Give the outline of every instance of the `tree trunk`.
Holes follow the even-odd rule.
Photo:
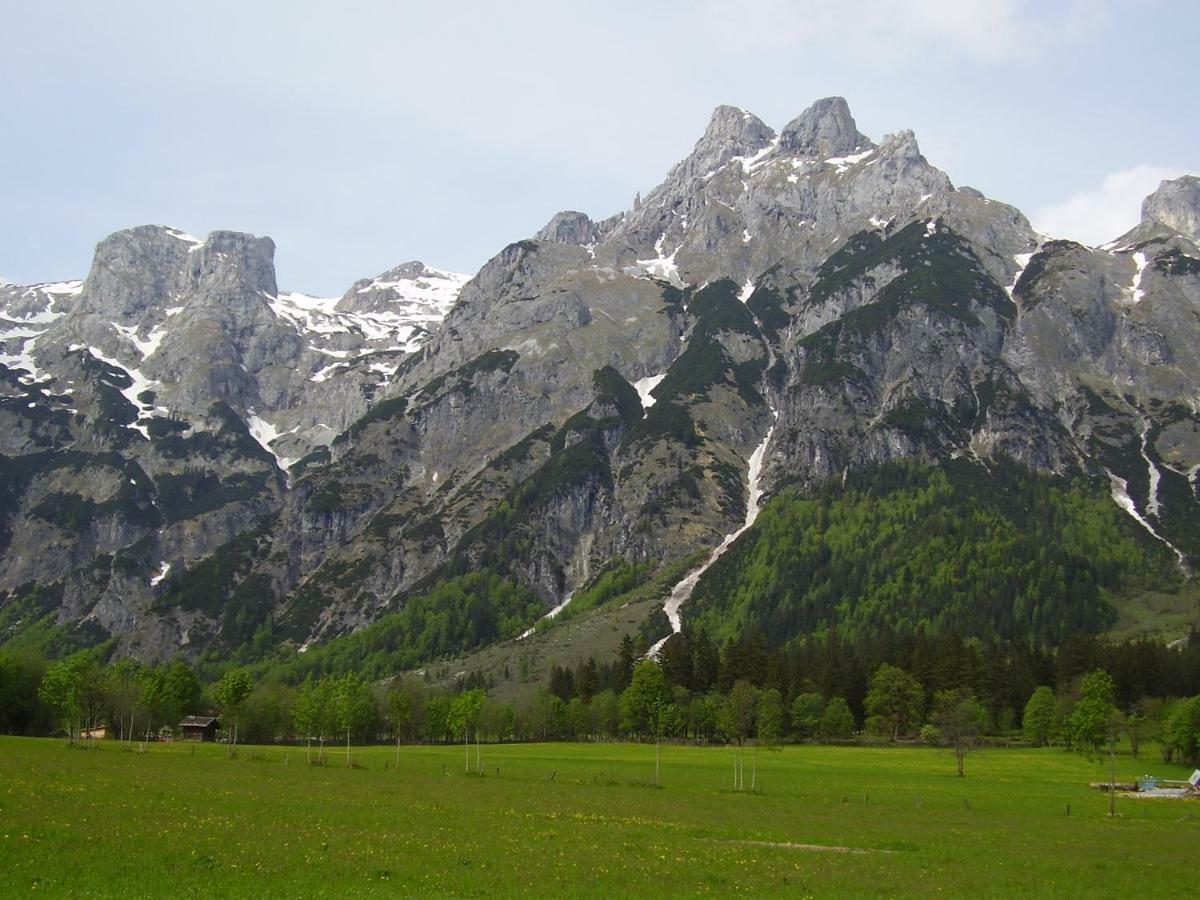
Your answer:
[[[1110,739],[1109,748],[1110,773],[1109,796],[1109,816],[1115,818],[1115,742]]]
[[[346,750],[346,763],[347,767],[350,767],[351,763],[350,736],[351,732],[349,727],[347,727]]]
[[[660,787],[660,741],[656,736],[656,766],[655,785]]]
[[[470,770],[469,765],[469,740],[468,731],[464,726],[464,756],[465,760],[464,771],[468,774]]]
[[[396,744],[396,767],[398,771],[400,762],[400,755],[401,739],[398,733],[397,735]]]

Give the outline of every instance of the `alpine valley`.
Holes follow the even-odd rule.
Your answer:
[[[141,226],[104,238],[84,281],[0,288],[0,642],[59,655],[108,641],[117,655],[327,668],[353,665],[375,678],[456,656],[452,668],[507,672],[514,653],[543,666],[640,634],[646,644],[701,629],[720,642],[753,632],[775,644],[822,632],[854,640],[924,631],[1054,644],[1131,625],[1173,640],[1198,621],[1189,577],[1200,556],[1200,178],[1166,182],[1144,202],[1142,223],[1098,249],[1036,233],[1019,210],[960,185],[925,160],[911,131],[868,140],[841,98],[821,99],[777,133],[749,112],[722,105],[691,153],[627,211],[602,221],[562,211],[533,237],[507,245],[470,279],[411,261],[327,300],[278,289],[270,238],[218,231],[202,240],[170,227]]]

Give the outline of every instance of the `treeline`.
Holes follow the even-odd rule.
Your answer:
[[[129,740],[151,737],[190,714],[219,713],[229,740],[256,743],[290,740],[314,744],[319,758],[327,743],[546,740],[653,739],[772,744],[793,740],[845,740],[859,732],[881,739],[919,738],[962,746],[986,734],[1097,750],[1117,732],[1126,737],[1136,753],[1141,741],[1158,739],[1166,757],[1196,763],[1200,754],[1200,632],[1174,647],[1151,641],[1112,642],[1080,637],[1051,652],[1026,643],[986,644],[947,633],[850,644],[833,635],[772,647],[755,631],[717,647],[703,632],[670,638],[657,660],[646,660],[646,639],[626,637],[612,659],[551,667],[544,685],[513,704],[487,695],[490,684],[479,674],[469,674],[445,688],[414,679],[372,684],[355,673],[310,675],[297,684],[255,679],[251,668],[233,669],[205,689],[184,661],[154,666],[123,659],[107,664],[92,650],[51,663],[34,654],[0,650],[0,731],[24,734],[86,734],[104,725],[113,738]]]
[[[834,634],[801,638],[781,646],[773,646],[759,629],[752,627],[742,636],[717,645],[704,631],[677,635],[668,640],[659,656],[669,682],[692,693],[727,693],[739,678],[757,687],[778,689],[786,699],[806,692],[845,699],[860,727],[865,721],[870,677],[885,663],[912,674],[921,683],[926,711],[939,690],[965,690],[978,699],[988,714],[988,728],[997,733],[1019,728],[1024,705],[1036,687],[1045,685],[1063,693],[1090,671],[1102,668],[1114,677],[1115,704],[1126,709],[1149,698],[1184,697],[1200,693],[1200,630],[1172,646],[1153,640],[1110,641],[1095,637],[1073,637],[1052,650],[1027,641],[985,642],[948,632],[932,635],[920,629],[914,634],[850,642]],[[628,656],[638,654],[641,644],[629,640],[613,664],[619,672],[628,668]],[[569,681],[577,682],[591,666],[590,661],[572,669]],[[551,687],[568,679],[551,671]]]
[[[1136,755],[1143,740],[1159,740],[1165,758],[1200,764],[1200,631],[1174,647],[1151,641],[1112,642],[1079,637],[1050,652],[1025,643],[985,645],[950,634],[929,638],[922,631],[909,637],[850,644],[833,635],[772,649],[758,632],[718,647],[703,633],[671,637],[652,666],[662,672],[659,698],[666,735],[701,741],[839,740],[858,732],[887,739],[919,738],[958,746],[985,734],[1098,751],[1105,739],[1125,736]],[[624,712],[642,667],[645,646],[626,637],[616,660],[601,665],[591,658],[572,668],[552,667],[543,700],[550,710],[550,737],[579,737],[578,723],[620,723],[605,736],[645,735]],[[589,710],[599,700],[600,712]]]

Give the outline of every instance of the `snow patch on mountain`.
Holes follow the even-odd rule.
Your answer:
[[[646,377],[638,380],[633,385],[638,394],[644,409],[648,409],[653,406],[657,399],[651,393],[662,381],[666,376],[667,372],[663,372],[656,375]]]
[[[274,440],[282,434],[275,425],[255,414],[254,409],[247,409],[246,423],[251,436],[269,453],[275,458],[279,468],[286,472],[296,459],[280,456],[271,445]]]

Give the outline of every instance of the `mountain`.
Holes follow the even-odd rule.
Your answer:
[[[166,227],[135,228],[103,240],[85,282],[0,289],[6,382],[0,625],[14,639],[58,649],[114,637],[121,653],[300,660],[315,647],[356,631],[355,652],[406,666],[520,635],[550,610],[563,622],[632,601],[658,611],[641,625],[652,640],[692,623],[726,634],[762,626],[778,641],[810,629],[943,627],[957,618],[969,632],[1053,640],[1110,626],[1115,598],[1178,584],[1200,553],[1195,477],[1200,464],[1200,262],[1197,179],[1167,182],[1146,201],[1140,225],[1098,249],[1037,234],[1018,210],[954,183],[922,156],[912,132],[868,140],[841,98],[825,98],[776,132],[748,111],[720,106],[692,152],[628,211],[597,222],[577,210],[558,213],[535,237],[507,245],[469,281],[410,262],[327,301],[277,291],[269,239],[218,231],[202,241]],[[779,542],[794,531],[816,540],[802,572],[765,552],[768,527]],[[878,554],[864,557],[827,544],[838,533],[862,544],[874,531],[834,527],[846,515],[878,522]],[[943,544],[922,543],[922,520],[945,508]],[[914,556],[959,567],[933,578],[904,564]],[[882,568],[862,583],[847,574],[875,559]],[[847,591],[832,603],[817,596],[835,583]],[[1012,561],[1046,549],[1040,567]]]

